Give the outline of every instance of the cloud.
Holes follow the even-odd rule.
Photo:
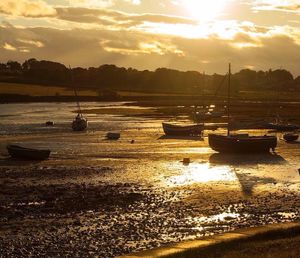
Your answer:
[[[154,23],[177,24],[195,24],[195,21],[187,18],[181,17],[164,15],[156,14],[140,14],[142,15],[134,14],[128,14],[121,12],[108,9],[95,9],[79,7],[73,8],[69,8],[61,7],[56,9],[57,14],[56,18],[62,20],[70,21],[80,23],[85,23],[96,24],[104,26],[111,26],[127,28],[138,26],[142,25],[146,23]]]
[[[11,0],[1,0],[0,3],[0,13],[2,13],[15,16],[34,17],[46,17],[53,16],[56,14],[56,10],[52,7],[43,1],[39,0],[34,1],[28,0],[17,0],[19,1]]]
[[[25,44],[25,45],[29,45],[33,46],[32,45],[40,48],[43,47],[44,47],[44,45],[41,41],[37,41],[22,39],[17,39],[17,41],[18,41]]]
[[[23,61],[32,57],[60,62],[68,65],[85,67],[96,66],[107,63],[128,67],[133,67],[141,70],[146,69],[154,70],[159,67],[167,67],[182,70],[204,70],[208,73],[224,73],[228,62],[233,62],[233,69],[237,71],[245,67],[253,67],[257,69],[267,70],[271,68],[275,69],[281,66],[299,76],[299,70],[300,56],[294,54],[300,52],[300,44],[295,40],[300,34],[295,28],[265,28],[262,32],[260,27],[251,29],[251,24],[240,24],[239,31],[232,39],[216,38],[216,34],[205,38],[186,38],[175,36],[148,34],[140,31],[93,29],[70,29],[66,30],[49,28],[21,28],[0,26],[0,35],[4,35],[0,39],[0,62],[11,60]],[[279,49],[284,49],[284,56],[282,53]],[[40,41],[44,46],[39,45]]]
[[[141,0],[124,0],[124,1],[134,5],[140,5],[141,4]]]
[[[260,11],[260,10],[271,11],[275,11],[290,12],[299,13],[300,15],[300,7],[299,0],[289,0],[283,1],[265,0],[255,0],[253,4],[253,10]]]
[[[109,7],[114,5],[114,1],[112,0],[68,0],[69,4],[73,6],[88,7],[105,8]]]
[[[5,42],[3,46],[3,49],[11,51],[16,51],[17,49],[13,46]]]

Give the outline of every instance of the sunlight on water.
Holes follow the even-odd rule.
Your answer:
[[[229,166],[215,166],[211,167],[208,163],[202,164],[196,163],[194,164],[192,163],[188,165],[179,164],[181,165],[175,164],[171,165],[173,170],[177,169],[180,171],[180,175],[173,176],[167,179],[167,184],[172,186],[179,185],[187,185],[195,183],[204,183],[212,181],[233,181],[237,180],[235,173],[230,170]]]

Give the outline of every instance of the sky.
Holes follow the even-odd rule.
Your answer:
[[[294,76],[300,75],[300,0],[147,0],[0,0],[0,62],[6,62],[10,60],[23,61],[30,58],[35,58],[39,60],[51,60],[75,67],[97,67],[103,64],[113,64],[124,67],[131,67],[141,70],[154,70],[160,67],[165,67],[184,71],[191,70],[208,73],[225,73],[230,61],[234,72],[247,68],[256,70],[285,69],[291,71]]]

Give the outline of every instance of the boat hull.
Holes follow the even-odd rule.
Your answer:
[[[270,150],[275,150],[277,143],[277,138],[273,136],[248,136],[244,135],[240,136],[228,136],[212,134],[209,134],[208,137],[209,142],[209,146],[214,150],[221,153],[263,153],[270,152]]]
[[[16,145],[8,145],[7,148],[7,150],[11,157],[15,158],[33,160],[43,160],[48,159],[51,151],[49,150],[40,150],[36,149],[26,148]]]
[[[196,135],[200,135],[202,132],[204,128],[204,127],[202,124],[190,125],[185,126],[173,124],[166,123],[162,123],[163,128],[164,132],[166,135],[179,136],[185,136]]]
[[[293,131],[299,129],[300,129],[300,127],[298,125],[288,124],[272,123],[268,123],[267,125],[267,129],[270,129],[280,131]]]
[[[283,135],[283,139],[287,142],[290,142],[297,141],[299,137],[298,134],[288,133],[287,133]]]
[[[72,123],[72,127],[73,131],[83,131],[87,129],[88,123],[86,119],[82,118],[78,119],[74,119]]]

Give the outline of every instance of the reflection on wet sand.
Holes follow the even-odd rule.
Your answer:
[[[179,172],[179,175],[172,176],[166,180],[166,185],[172,186],[187,185],[197,183],[205,183],[215,181],[234,181],[237,179],[235,175],[231,170],[229,166],[211,166],[207,163],[203,164],[199,163],[192,163],[185,166],[172,163],[170,165],[174,170]]]

